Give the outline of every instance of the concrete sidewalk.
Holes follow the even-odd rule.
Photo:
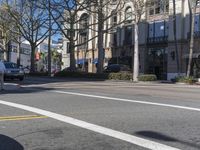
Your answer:
[[[16,90],[20,88],[20,85],[16,83],[4,83],[4,90]]]

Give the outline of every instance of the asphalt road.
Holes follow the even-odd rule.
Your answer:
[[[177,85],[171,84],[152,84],[123,82],[78,80],[72,79],[29,78],[22,82],[15,81],[8,84],[9,86],[6,90],[0,93],[0,150],[144,150],[148,149],[171,150],[181,149],[186,150],[200,150],[200,86]]]

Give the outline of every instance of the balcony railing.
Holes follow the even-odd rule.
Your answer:
[[[147,38],[147,43],[149,44],[162,43],[167,43],[168,40],[168,36],[160,36],[162,37],[157,37]]]

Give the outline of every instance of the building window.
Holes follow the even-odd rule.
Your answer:
[[[132,45],[132,26],[126,26],[125,28],[125,32],[124,37],[125,35],[124,40],[124,45]]]
[[[149,8],[149,15],[154,15],[154,9],[153,8]]]
[[[79,37],[79,44],[82,44],[80,47],[81,50],[82,48],[85,49],[86,47],[88,36],[88,28],[89,20],[89,16],[88,14],[84,14],[80,17],[79,30],[80,28]]]
[[[162,21],[150,22],[149,24],[148,33],[148,37],[150,38],[159,37],[163,37],[168,36],[168,22],[163,20]]]
[[[148,13],[151,17],[151,15],[155,15],[164,13],[168,13],[169,11],[169,0],[164,1],[162,0],[149,0],[149,2],[147,4],[148,9]]]
[[[79,28],[84,30],[88,28],[88,23],[89,19],[88,21],[89,17],[88,14],[83,14],[80,19]]]
[[[117,35],[116,31],[113,35],[113,45],[116,46],[117,46]]]
[[[196,32],[200,31],[200,14],[195,14],[195,19],[194,32]]]
[[[112,16],[112,22],[111,23],[112,27],[115,27],[117,24],[117,14],[114,14],[114,16]]]
[[[132,14],[133,16],[131,7],[127,7],[125,11],[125,20],[129,22],[130,21],[132,21]]]
[[[160,14],[160,7],[156,7],[158,8],[155,8],[155,14]]]
[[[196,0],[198,1],[196,2],[198,7],[200,6],[200,0]]]
[[[66,45],[66,49],[67,51],[65,52],[70,53],[70,43],[68,41]]]
[[[17,52],[17,46],[12,46],[14,45],[11,46],[12,52],[18,53]]]

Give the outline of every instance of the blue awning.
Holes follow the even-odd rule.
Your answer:
[[[78,59],[77,61],[76,59],[76,64],[84,64],[85,63],[85,59]]]
[[[93,64],[97,64],[98,62],[98,58],[95,58],[92,62]],[[105,61],[108,61],[110,59],[106,58],[105,57]]]
[[[78,59],[77,61],[76,59],[76,64],[83,64],[88,62],[88,60],[86,59]]]

